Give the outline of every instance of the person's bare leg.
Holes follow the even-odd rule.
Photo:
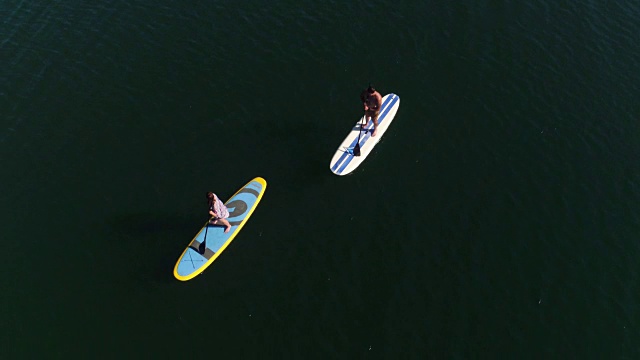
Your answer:
[[[230,231],[231,226],[229,222],[225,219],[220,219],[222,222],[226,227],[224,232],[227,233]]]
[[[374,125],[374,129],[373,132],[371,136],[374,137],[375,137],[377,133],[378,121],[378,114],[377,114],[373,116],[372,117]]]
[[[228,223],[230,222],[226,220],[228,219],[219,219],[225,224],[223,225],[227,227],[224,230],[224,232],[229,232],[230,229],[231,231],[231,224]]]
[[[213,221],[212,224],[217,225],[224,225],[225,227],[225,233],[228,233],[231,227],[230,223],[225,219],[217,219]]]

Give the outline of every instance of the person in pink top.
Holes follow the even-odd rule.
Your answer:
[[[222,202],[215,194],[211,192],[207,192],[206,196],[208,201],[209,209],[209,214],[212,218],[209,223],[215,225],[225,225],[225,233],[229,232],[231,226],[227,219],[229,216],[229,212],[226,206]]]

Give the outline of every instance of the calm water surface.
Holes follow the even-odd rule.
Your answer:
[[[0,358],[135,357],[174,358],[463,359],[636,359],[640,357],[639,214],[640,6],[638,2],[502,1],[422,2],[212,1],[189,4],[169,1],[4,1],[0,6],[0,157],[1,248],[5,257],[0,300]],[[204,192],[213,190],[225,199],[256,175],[270,183],[263,200],[236,240],[206,272],[190,282],[180,283],[171,276],[176,259],[205,220]],[[359,92],[370,82],[403,98],[395,122],[363,165],[350,176],[337,177],[328,170],[330,158],[360,113]]]

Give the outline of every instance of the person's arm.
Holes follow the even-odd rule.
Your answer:
[[[376,92],[376,98],[377,106],[377,110],[380,110],[381,108],[382,102],[382,98],[381,94]]]
[[[364,110],[365,111],[369,110],[368,109],[367,102],[366,90],[360,94],[360,98],[363,104]]]

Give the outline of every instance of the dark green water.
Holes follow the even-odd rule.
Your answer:
[[[640,173],[637,169],[640,152],[640,4],[630,0],[612,2],[536,1],[387,2],[247,1],[172,2],[168,1],[36,1],[4,1],[0,6],[0,122],[1,246],[4,262],[0,300],[0,358],[139,357],[155,358],[392,359],[640,359],[640,244]],[[260,206],[228,250],[204,274],[184,284],[171,274],[177,258],[205,220],[204,192],[213,190],[224,199],[257,175],[270,184]],[[384,93],[399,93],[402,102],[396,119],[372,154],[354,174],[341,178],[330,173],[329,160],[353,123],[361,116],[358,94],[371,81]]]

